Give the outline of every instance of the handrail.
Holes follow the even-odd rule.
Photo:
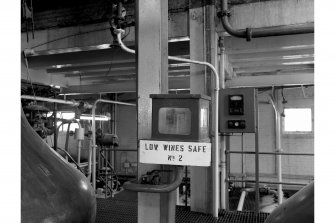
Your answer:
[[[262,155],[289,155],[306,156],[314,156],[314,154],[312,153],[293,153],[277,152],[260,152],[257,154]],[[226,150],[226,153],[241,154],[255,154],[255,152],[251,151],[238,151]]]

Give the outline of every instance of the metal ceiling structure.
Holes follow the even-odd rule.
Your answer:
[[[136,90],[136,65],[135,56],[121,50],[118,46],[106,42],[107,39],[111,40],[111,35],[106,24],[100,23],[97,27],[106,31],[82,37],[91,40],[84,44],[77,43],[75,35],[68,45],[77,47],[62,48],[58,46],[67,46],[67,44],[59,45],[50,45],[40,48],[30,47],[34,50],[26,50],[26,56],[30,69],[36,70],[51,75],[51,79],[61,79],[70,84],[60,90],[64,93],[83,93],[82,86],[88,93],[115,92],[127,92]],[[224,38],[224,50],[229,70],[226,74],[226,87],[251,86],[271,86],[275,81],[278,85],[295,84],[314,84],[314,33],[267,37],[254,39],[250,42],[230,35],[217,25],[217,33]],[[178,12],[169,17],[169,55],[188,58],[190,53],[190,41],[187,37],[187,22],[189,1],[169,1],[169,12]],[[190,65],[186,63],[181,63],[169,61],[169,90],[184,90],[190,88]],[[131,48],[135,49],[134,36],[134,30],[128,29],[131,37],[125,39],[125,44]],[[42,9],[35,17],[42,16],[40,21],[35,22],[43,28],[42,17],[47,15]],[[230,1],[230,6],[250,3],[256,1]],[[130,15],[134,16],[131,6],[134,3],[130,2],[126,8],[130,10]],[[57,39],[58,33],[51,37],[51,43],[53,38]],[[234,22],[239,21],[236,14]],[[85,33],[80,26],[78,29]],[[309,6],[309,0],[305,5]],[[51,15],[53,19],[58,17]],[[46,35],[52,35],[51,31]],[[261,1],[267,3],[272,1]],[[100,44],[90,44],[91,42]],[[69,13],[67,11],[61,13]],[[74,84],[72,80],[76,80]]]

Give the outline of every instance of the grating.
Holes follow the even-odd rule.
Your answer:
[[[218,219],[213,218],[210,214],[206,214],[195,212],[190,211],[189,207],[180,206],[176,206],[176,223],[263,223],[269,214],[267,213],[261,213],[256,215],[251,211],[244,211],[240,212],[234,211],[228,211],[220,210]],[[107,223],[111,222],[116,223],[137,223],[137,201],[117,200],[114,198],[109,198],[107,199],[97,199],[97,212],[96,223]]]

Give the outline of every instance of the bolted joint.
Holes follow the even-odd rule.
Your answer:
[[[218,18],[229,17],[231,16],[231,12],[228,10],[224,10],[217,13]]]
[[[250,28],[246,28],[246,39],[248,42],[251,41],[252,37],[252,29]]]

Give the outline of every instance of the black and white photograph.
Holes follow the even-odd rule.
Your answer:
[[[308,0],[60,0],[56,1],[20,0],[2,8],[1,64],[3,68],[1,93],[3,99],[1,108],[2,126],[1,188],[4,193],[2,222],[44,223],[284,223],[333,222],[332,212],[334,176],[334,102],[333,83],[334,22],[332,2]]]

